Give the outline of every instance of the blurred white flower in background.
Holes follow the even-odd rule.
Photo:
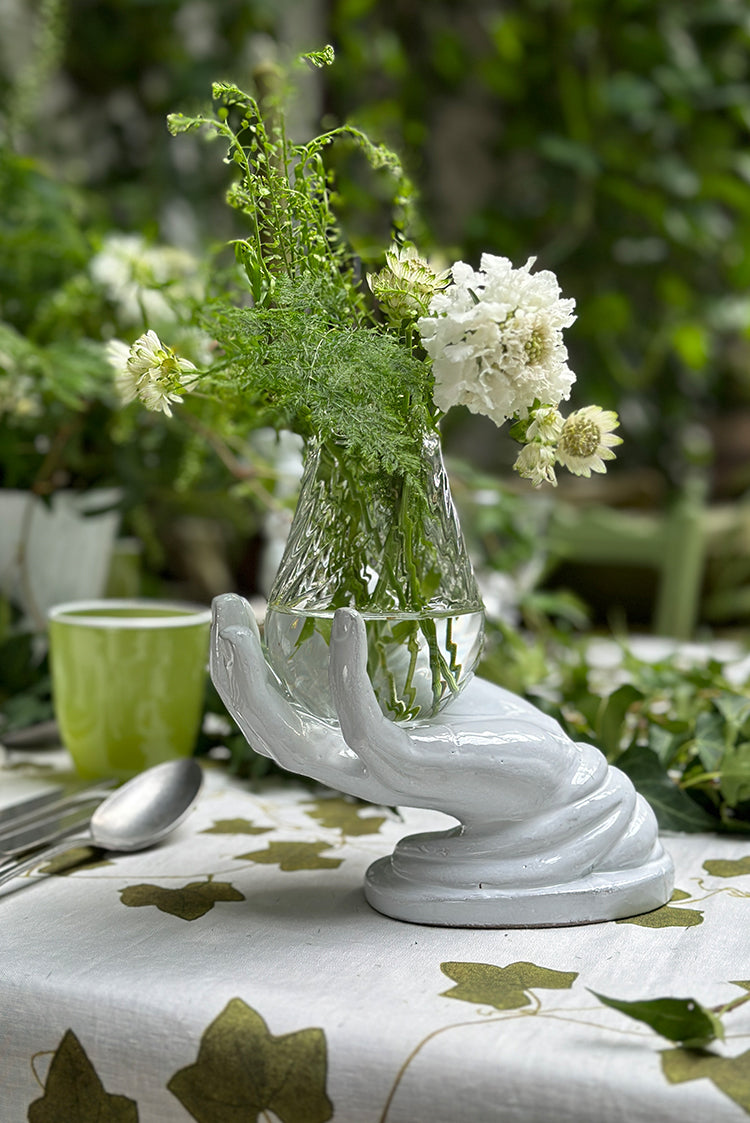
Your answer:
[[[149,245],[140,234],[114,234],[106,238],[101,249],[90,261],[90,270],[94,281],[100,285],[116,309],[119,320],[124,324],[172,323],[176,318],[175,308],[189,298],[199,299],[203,288],[198,262],[189,252],[173,246]]]

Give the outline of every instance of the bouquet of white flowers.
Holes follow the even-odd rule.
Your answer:
[[[461,262],[438,274],[404,235],[404,211],[410,190],[396,157],[347,124],[302,144],[290,143],[279,107],[262,110],[256,100],[233,86],[217,83],[213,93],[220,106],[214,116],[169,118],[173,133],[202,128],[228,142],[228,160],[241,171],[227,198],[249,221],[249,235],[233,243],[248,286],[230,302],[223,298],[203,311],[202,324],[215,341],[216,361],[203,371],[181,358],[151,330],[128,346],[113,340],[110,353],[124,401],[139,397],[148,409],[191,410],[193,401],[228,405],[227,438],[263,423],[294,430],[306,439],[309,456],[297,513],[269,604],[266,634],[272,661],[294,695],[308,706],[325,711],[327,646],[333,610],[350,603],[368,619],[371,675],[385,710],[397,718],[431,714],[460,690],[480,656],[482,606],[457,523],[440,454],[439,420],[453,405],[463,405],[509,428],[522,446],[514,467],[534,484],[555,483],[556,464],[582,475],[604,471],[615,444],[616,415],[590,405],[563,418],[558,409],[574,383],[561,333],[573,322],[573,300],[562,298],[556,278],[549,271],[532,272],[534,258],[518,269],[505,258],[485,253],[478,271]],[[372,165],[393,175],[396,238],[375,269],[355,259],[337,222],[332,176],[323,159],[328,147],[342,138],[358,145]],[[329,50],[305,58],[317,66],[332,61]]]

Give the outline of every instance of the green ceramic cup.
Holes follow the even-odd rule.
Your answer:
[[[207,670],[211,608],[177,603],[145,600],[99,600],[71,602],[52,607],[48,612],[53,701],[63,743],[72,756],[77,771],[84,779],[111,776],[124,779],[162,761],[190,755],[194,749],[202,713]]]

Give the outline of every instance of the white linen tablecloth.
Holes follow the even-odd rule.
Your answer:
[[[51,875],[31,874],[33,885],[0,889],[0,1123],[255,1123],[326,1123],[674,1123],[739,1121],[750,1115],[750,1004],[726,1016],[727,1040],[706,1055],[677,1048],[643,1025],[600,1003],[591,990],[623,1000],[691,996],[710,1008],[728,1002],[750,986],[750,840],[702,835],[667,838],[678,871],[672,904],[641,919],[579,927],[532,930],[465,930],[410,925],[378,915],[363,899],[364,870],[405,834],[446,824],[439,813],[369,807],[291,779],[269,781],[255,789],[209,764],[203,792],[185,823],[161,846],[148,852],[97,859]],[[0,768],[0,804],[46,782],[44,769]]]

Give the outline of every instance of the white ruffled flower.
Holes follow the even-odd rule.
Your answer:
[[[168,416],[172,416],[171,403],[182,403],[182,394],[193,389],[198,377],[196,366],[188,360],[177,357],[173,349],[164,345],[154,331],[150,330],[135,341],[130,347],[118,340],[113,340],[108,344],[107,355],[115,373],[115,383],[122,402],[126,404],[138,397],[150,411],[163,411]]]
[[[556,451],[556,460],[575,475],[589,477],[591,472],[604,473],[606,469],[605,461],[616,458],[611,448],[623,442],[613,431],[620,423],[616,412],[603,410],[600,406],[592,405],[572,412],[564,422]]]
[[[533,441],[523,446],[513,466],[522,478],[529,479],[535,488],[545,483],[549,483],[556,487],[557,482],[554,468],[556,457],[555,446]]]
[[[549,270],[531,274],[534,257],[518,270],[505,258],[483,253],[480,272],[459,261],[452,267],[453,283],[430,300],[429,315],[417,321],[423,344],[433,361],[435,403],[443,413],[455,405],[466,405],[470,411],[487,415],[499,426],[513,416],[525,418],[536,400],[555,406],[569,395],[575,376],[567,365],[567,350],[562,340],[562,330],[574,322],[574,300],[561,298],[556,276]]]
[[[385,254],[385,267],[376,274],[368,274],[368,282],[378,302],[391,321],[398,322],[426,314],[432,297],[448,282],[448,271],[438,274],[428,262],[419,256],[417,249],[412,246],[399,246],[394,244]]]

